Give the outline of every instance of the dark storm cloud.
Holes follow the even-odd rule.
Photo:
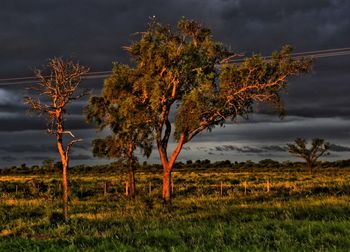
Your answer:
[[[1,118],[0,131],[12,131],[35,130],[37,129],[45,131],[47,129],[46,124],[46,120],[41,117],[33,117],[35,116],[29,117],[16,116],[14,117],[7,117]],[[86,124],[85,119],[82,115],[78,115],[74,116],[72,115],[67,117],[67,121],[65,123],[66,129],[73,130],[90,129],[95,127],[91,124]]]
[[[349,147],[333,144],[331,144],[329,150],[333,152],[350,152],[350,148]]]
[[[314,48],[318,46],[327,46],[332,42],[332,44],[344,45],[349,41],[349,36],[344,34],[344,29],[349,29],[349,23],[347,17],[348,10],[350,5],[348,1],[317,0],[311,1],[297,1],[279,0],[251,1],[238,1],[241,4],[230,7],[229,3],[222,12],[222,17],[225,24],[239,35],[246,35],[236,44],[239,45],[244,42],[246,48],[254,48],[264,51],[269,51],[284,43],[290,43],[299,49]],[[333,41],[333,36],[340,36],[345,40],[341,41]],[[270,38],[268,40],[263,38]]]
[[[23,159],[27,161],[25,162],[35,161],[39,161],[43,162],[42,161],[50,159],[54,160],[56,159],[51,156],[47,155],[35,155],[31,156],[27,156]]]
[[[209,148],[210,151],[214,150],[218,152],[233,152],[244,153],[248,154],[249,153],[253,154],[270,153],[274,154],[281,152],[288,152],[288,149],[286,145],[270,145],[252,146],[248,145],[246,146],[224,145],[220,146],[216,146],[213,148]],[[331,143],[329,150],[329,151],[334,152],[350,152],[350,147],[340,145],[332,144]]]
[[[38,153],[42,152],[49,153],[57,153],[57,149],[56,145],[48,144],[32,145],[34,144],[18,144],[14,145],[4,145],[0,146],[0,151],[12,153]],[[84,150],[89,150],[90,148],[90,143],[85,142],[81,142],[78,144],[76,144],[72,150],[73,152],[75,149]]]
[[[193,141],[198,142],[226,142],[230,141],[235,142],[248,141],[251,143],[257,142],[262,143],[266,142],[273,143],[280,142],[284,143],[292,141],[296,138],[300,137],[308,139],[318,137],[323,138],[327,140],[331,140],[335,143],[346,141],[350,138],[350,132],[349,128],[350,120],[339,118],[298,118],[295,120],[283,121],[285,120],[274,121],[272,116],[271,122],[261,122],[263,123],[246,121],[243,123],[236,123],[228,124],[222,128],[215,128],[211,133],[206,132],[197,136]]]
[[[240,153],[257,153],[274,152],[272,153],[280,152],[284,152],[286,151],[286,147],[285,146],[273,145],[252,146],[243,146],[227,145],[224,145],[220,146],[215,146],[214,149],[215,151],[224,152],[228,152],[232,151]]]
[[[41,144],[37,145],[29,144],[17,144],[15,145],[4,145],[0,146],[0,151],[4,152],[13,153],[57,153],[57,149],[56,145],[50,144]],[[72,149],[72,152],[75,152],[77,150],[90,150],[90,143],[85,142],[81,142],[78,144],[74,145],[74,149]]]
[[[5,155],[7,156],[2,156],[1,159],[2,160],[6,162],[13,162],[17,160],[17,158],[13,156],[9,155]]]
[[[69,157],[73,160],[90,160],[94,158],[90,155],[79,154],[77,155],[71,155],[71,157]]]
[[[2,88],[0,88],[0,106],[8,104],[12,104],[16,103],[17,99],[18,100],[16,95]]]
[[[145,1],[84,1],[83,5],[80,1],[39,1],[33,2],[14,0],[3,5],[0,11],[1,17],[0,27],[3,32],[0,35],[1,46],[3,54],[0,60],[0,74],[25,73],[30,67],[39,66],[51,57],[61,55],[74,56],[94,69],[111,69],[111,61],[126,61],[125,54],[121,47],[138,38],[130,35],[135,32],[144,30],[149,16],[156,15],[160,21],[174,25],[180,16],[186,16],[199,20],[212,28],[216,38],[223,41],[237,50],[268,53],[286,43],[295,45],[298,51],[303,50],[330,48],[350,45],[350,23],[348,17],[350,2],[343,0],[311,0],[307,1],[267,0],[262,1],[246,0],[225,1],[219,0],[204,1],[200,0],[183,1],[152,1],[152,5]],[[346,116],[350,107],[342,90],[348,88],[349,73],[340,78],[339,73],[344,73],[350,66],[349,59],[339,65],[340,58],[322,61],[315,66],[317,74],[306,80],[294,82],[290,86],[290,95],[285,99],[291,115],[314,116],[330,116],[336,111],[342,116]],[[337,95],[340,104],[329,104],[319,107],[318,104],[323,103],[329,95],[329,81],[338,87],[332,90],[332,95]],[[330,71],[334,72],[330,76],[337,76],[337,80],[327,80],[320,73],[324,74]],[[89,82],[91,87],[101,88],[102,80]],[[81,113],[81,108],[74,105],[72,113]]]
[[[222,15],[224,19],[235,19],[244,20],[242,17],[246,17],[250,20],[257,20],[263,22],[276,23],[294,16],[297,15],[316,13],[329,12],[337,10],[341,7],[341,2],[346,3],[346,1],[320,0],[297,1],[281,0],[262,0],[258,1],[250,0],[239,0],[234,4],[228,0],[224,9],[223,7]]]
[[[57,148],[55,146],[47,145],[37,145],[27,144],[24,144],[20,145],[16,145],[0,146],[0,151],[8,152],[12,153],[16,153],[35,152],[39,153],[42,152],[57,152]]]
[[[211,27],[218,38],[229,44],[237,45],[237,50],[257,49],[268,52],[287,42],[300,44],[311,43],[313,48],[322,41],[314,39],[330,33],[323,44],[329,42],[332,36],[337,35],[343,38],[342,43],[349,42],[349,36],[344,34],[343,29],[349,26],[347,15],[350,4],[346,1],[323,0],[307,1],[268,0],[262,1],[243,0],[227,1],[214,0],[206,1],[199,0],[185,1],[132,1],[128,0],[116,1],[23,1],[15,0],[3,4],[0,11],[1,31],[0,40],[2,45],[1,74],[20,73],[26,72],[32,67],[41,65],[48,58],[61,55],[74,56],[78,58],[95,69],[110,68],[112,60],[125,61],[125,56],[120,47],[127,44],[134,38],[130,34],[144,30],[148,17],[155,15],[162,21],[174,25],[180,16],[185,16],[199,20]]]
[[[215,147],[215,151],[220,151],[218,152],[227,151],[234,151],[246,153],[260,153],[264,151],[258,148],[252,147],[250,146],[238,147],[231,145],[224,145],[222,146],[217,146]]]

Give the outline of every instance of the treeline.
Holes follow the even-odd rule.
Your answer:
[[[207,159],[202,160],[194,160],[196,161],[189,160],[184,163],[182,162],[176,162],[174,166],[175,171],[179,171],[210,170],[215,169],[217,172],[230,170],[234,172],[268,171],[275,170],[292,170],[305,171],[305,162],[297,162],[285,161],[281,162],[270,159],[264,159],[257,162],[250,161],[250,160],[242,162],[231,162],[230,160],[218,161],[213,162]],[[5,175],[23,175],[28,174],[33,175],[44,174],[61,174],[61,162],[51,163],[44,161],[43,165],[36,165],[28,166],[24,164],[17,166],[13,166],[8,168],[0,169],[0,174]],[[99,173],[105,173],[112,174],[125,173],[128,168],[123,162],[113,162],[109,164],[99,165],[78,165],[69,167],[70,174]],[[331,168],[341,168],[350,167],[350,159],[345,160],[329,161],[321,161],[317,162],[316,169]],[[136,164],[135,167],[136,171],[143,172],[162,172],[162,164],[148,164],[146,161],[141,164]]]

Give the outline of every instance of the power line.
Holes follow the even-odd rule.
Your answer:
[[[37,78],[35,77],[22,77],[20,78],[16,78],[0,79],[0,86],[21,85],[22,85],[38,83]],[[90,72],[90,73],[83,76],[82,78],[85,79],[100,79],[108,77],[111,73],[111,71],[104,71],[103,70],[104,74],[102,74],[98,72]]]
[[[291,56],[295,59],[303,57],[321,58],[341,56],[350,55],[350,47],[346,47],[344,48],[338,48],[322,50],[306,51],[307,52],[292,53]],[[0,86],[20,85],[24,85],[37,83],[37,80],[35,76],[28,77],[6,78],[0,80]],[[112,72],[110,71],[93,71],[84,75],[82,79],[100,79],[108,77]],[[228,62],[233,64],[237,63],[241,63],[246,59],[242,57],[243,58],[231,60]],[[271,56],[263,56],[264,59],[271,59]]]
[[[348,47],[346,48],[340,48],[323,50],[311,51],[297,53],[293,53],[291,54],[292,58],[296,58],[307,57],[307,56],[315,58],[331,57],[345,55],[349,55],[350,53],[350,48]],[[231,63],[239,63],[244,61],[244,58],[239,58],[241,59],[236,59],[228,61]],[[270,56],[263,56],[264,59],[269,59],[272,57]]]

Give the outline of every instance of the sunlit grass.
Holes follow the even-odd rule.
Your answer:
[[[31,176],[30,180],[40,185],[39,189],[28,182],[28,176],[3,176],[0,181],[3,186],[0,196],[0,251],[27,250],[74,251],[78,250],[91,251],[221,251],[269,251],[273,250],[286,251],[350,251],[350,169],[320,171],[313,175],[301,172],[222,172],[218,171],[204,172],[175,172],[173,177],[174,185],[173,207],[169,210],[163,209],[161,197],[161,175],[144,172],[137,173],[137,186],[138,194],[134,202],[124,196],[124,184],[126,177],[123,173],[109,174],[75,174],[70,177],[70,223],[65,223],[56,216],[61,210],[61,203],[59,187],[59,176]],[[108,183],[107,195],[104,193],[103,186]],[[270,182],[270,192],[266,189]],[[20,185],[16,193],[15,185]]]

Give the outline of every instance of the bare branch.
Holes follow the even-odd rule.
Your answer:
[[[71,136],[72,138],[76,138],[75,137],[72,133],[71,131],[63,131],[62,134],[67,134]]]
[[[70,149],[75,143],[83,141],[83,139],[75,139],[71,141],[67,144],[66,149],[66,156],[70,155],[69,154]]]

